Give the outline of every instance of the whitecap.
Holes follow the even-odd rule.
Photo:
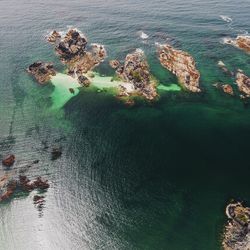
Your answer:
[[[225,15],[220,15],[220,18],[224,21],[228,23],[230,23],[234,20],[230,17]]]
[[[149,37],[147,34],[142,31],[140,31],[139,34],[140,38],[145,40],[146,39],[150,38]]]

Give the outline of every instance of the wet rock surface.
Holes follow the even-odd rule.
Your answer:
[[[250,97],[250,78],[243,73],[244,72],[239,70],[236,75],[236,83],[240,92],[243,94],[243,98]]]
[[[158,55],[161,65],[177,76],[178,79],[180,84],[186,89],[192,92],[201,92],[201,90],[199,86],[200,74],[198,70],[196,69],[196,65],[194,60],[193,57],[186,52],[179,50],[174,49],[173,47],[167,44],[163,45],[158,46]]]
[[[225,228],[224,233],[222,245],[224,250],[246,250],[250,249],[250,208],[246,207],[245,207],[240,203],[230,203],[226,208],[226,214],[228,218],[228,221]]]
[[[103,62],[106,56],[106,51],[103,45],[97,44],[92,44],[88,49],[87,46],[88,42],[85,36],[75,29],[70,29],[65,36],[61,36],[59,32],[53,31],[49,37],[47,38],[48,42],[52,43],[55,47],[56,54],[58,55],[62,63],[66,65],[68,69],[68,74],[73,77],[77,76],[79,83],[84,85],[81,80],[81,76],[92,70],[102,62]]]
[[[243,50],[247,53],[250,53],[250,36],[244,36],[240,35],[242,36],[237,36],[237,38],[236,39],[232,39],[230,38],[225,40],[225,43],[231,45],[232,45],[238,48]]]
[[[39,83],[44,84],[48,82],[51,78],[51,77],[56,75],[56,72],[52,63],[48,63],[40,61],[38,61],[32,64],[28,67],[27,72],[35,77],[35,78]]]
[[[129,96],[133,94],[140,95],[149,100],[153,100],[157,97],[156,86],[156,82],[152,78],[150,74],[149,66],[143,51],[137,49],[134,53],[128,54],[126,57],[123,66],[119,61],[115,60],[109,61],[112,68],[116,69],[116,74],[122,81],[126,83],[130,83],[130,86],[122,85],[120,86],[120,90],[119,97],[125,96]]]
[[[13,165],[15,161],[15,155],[11,154],[12,155],[9,155],[2,160],[2,164],[5,166],[9,167]]]

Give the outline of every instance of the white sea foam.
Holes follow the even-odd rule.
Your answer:
[[[149,36],[145,33],[142,31],[141,31],[137,34],[139,34],[140,38],[144,40],[149,38]]]
[[[234,20],[230,17],[225,15],[220,15],[220,18],[224,21],[228,23],[230,23]]]

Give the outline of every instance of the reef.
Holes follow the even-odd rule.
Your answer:
[[[15,155],[11,154],[12,155],[9,155],[2,160],[2,164],[5,166],[9,167],[13,165],[15,161]]]
[[[246,207],[245,207],[240,203],[230,203],[226,208],[226,214],[229,220],[228,221],[225,227],[222,244],[224,250],[245,250],[250,249],[250,208]]]
[[[243,71],[239,70],[238,71],[236,75],[236,83],[238,87],[240,92],[242,92],[243,95],[240,97],[247,98],[245,97],[250,97],[250,78],[243,73]]]
[[[160,45],[158,48],[158,55],[161,65],[177,76],[178,79],[180,84],[186,89],[192,92],[201,92],[201,90],[199,86],[200,74],[196,67],[195,61],[191,55],[186,52],[179,50],[175,49],[171,46],[167,44],[163,44],[165,45]]]
[[[238,35],[236,39],[233,39],[229,38],[225,39],[225,43],[231,45],[232,45],[238,48],[243,50],[247,53],[250,53],[250,36],[246,36],[240,35],[239,37]]]
[[[75,29],[70,29],[65,36],[60,35],[60,32],[54,31],[48,36],[47,41],[54,45],[56,53],[59,57],[62,63],[67,66],[68,74],[73,77],[77,77],[80,84],[84,86],[89,86],[89,79],[82,79],[87,77],[83,75],[92,70],[102,62],[103,62],[107,54],[105,49],[103,45],[97,44],[92,44],[88,50],[87,46],[88,42],[85,36]]]
[[[51,77],[56,75],[56,72],[52,63],[48,63],[40,61],[38,61],[32,64],[28,67],[27,72],[34,76],[37,81],[42,84],[46,83],[51,80]]]
[[[123,64],[117,60],[110,61],[110,66],[115,69],[116,69],[116,73],[118,77],[122,82],[119,86],[119,97],[128,97],[133,95],[137,95],[142,96],[148,100],[152,100],[157,97],[156,86],[156,81],[152,77],[150,73],[149,66],[146,59],[144,52],[138,49],[136,51],[127,55]],[[130,105],[133,103],[129,100],[128,103]]]
[[[9,199],[13,195],[15,191],[20,190],[27,192],[30,192],[35,189],[45,190],[49,188],[49,184],[47,180],[44,180],[40,177],[38,177],[32,181],[27,178],[27,176],[22,176],[20,175],[17,180],[13,178],[8,175],[4,175],[0,180],[0,202]]]

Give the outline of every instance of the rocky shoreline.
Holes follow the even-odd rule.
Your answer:
[[[226,214],[228,218],[228,221],[225,227],[222,244],[224,250],[246,250],[250,249],[250,208],[243,206],[241,202],[240,204],[239,202],[237,203],[230,203],[226,208]]]

